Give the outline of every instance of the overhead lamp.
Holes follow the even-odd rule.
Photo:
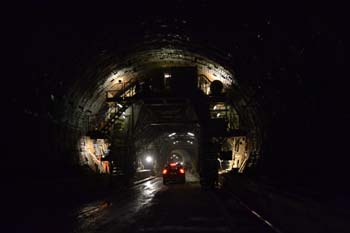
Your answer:
[[[192,137],[195,136],[193,133],[189,132],[187,132],[187,135],[192,136]]]
[[[168,137],[171,137],[177,134],[175,132],[170,134],[169,133]]]
[[[117,106],[120,108],[124,107],[121,105],[122,104],[117,103]]]

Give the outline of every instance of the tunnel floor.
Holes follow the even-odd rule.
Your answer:
[[[221,192],[203,191],[197,183],[192,183],[185,185],[173,185],[162,189],[157,193],[152,201],[152,205],[142,210],[136,218],[134,223],[127,227],[126,232],[273,232],[265,226],[257,219],[241,207],[234,201]]]
[[[162,178],[158,177],[133,186],[123,191],[113,192],[93,201],[83,204],[79,204],[73,208],[69,209],[59,209],[53,199],[51,204],[48,204],[50,211],[37,209],[36,214],[28,216],[22,226],[16,230],[27,230],[38,232],[84,232],[88,233],[97,232],[274,232],[267,225],[244,208],[224,190],[219,188],[215,190],[206,190],[202,189],[197,178],[187,173],[187,180],[186,184],[177,184],[163,185]]]

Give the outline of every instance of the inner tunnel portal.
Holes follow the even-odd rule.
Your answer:
[[[224,171],[235,169],[239,172],[254,169],[259,159],[261,137],[256,115],[258,110],[244,108],[245,100],[244,93],[240,90],[233,71],[202,55],[183,49],[163,48],[140,51],[130,55],[107,75],[90,84],[96,87],[87,89],[92,91],[80,90],[80,83],[72,93],[83,92],[78,105],[84,107],[71,112],[67,117],[69,121],[74,121],[81,126],[81,133],[78,158],[80,165],[89,167],[96,172],[103,173],[132,174],[147,167],[154,173],[159,174],[161,168],[174,153],[182,157],[184,163],[194,171],[199,172],[202,162],[208,156],[219,160]],[[229,101],[232,95],[236,96],[235,101]],[[210,149],[207,144],[213,144]],[[152,160],[148,156],[152,156]]]

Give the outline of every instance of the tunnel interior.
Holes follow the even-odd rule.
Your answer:
[[[287,185],[300,184],[321,189],[325,182],[333,187],[329,192],[344,188],[339,185],[344,178],[347,165],[344,161],[346,140],[339,131],[348,130],[347,85],[341,85],[344,75],[344,42],[338,33],[330,33],[328,29],[333,27],[342,32],[338,17],[333,19],[309,16],[305,11],[298,19],[292,14],[254,12],[254,18],[235,11],[229,6],[205,2],[191,4],[187,11],[178,2],[173,10],[163,5],[169,14],[161,15],[156,8],[144,5],[137,9],[115,13],[104,9],[100,11],[92,7],[84,11],[77,6],[67,9],[56,6],[44,6],[30,7],[31,11],[20,8],[18,12],[29,20],[14,19],[10,27],[11,41],[7,58],[14,61],[5,84],[3,94],[6,101],[5,127],[6,141],[4,147],[7,154],[5,172],[12,175],[15,182],[9,182],[11,187],[28,179],[28,186],[36,186],[35,195],[46,189],[40,182],[51,184],[59,181],[94,184],[96,176],[104,177],[114,173],[133,177],[135,172],[147,169],[157,174],[171,156],[176,155],[195,172],[199,172],[201,162],[211,155],[220,160],[222,172],[235,171],[240,174],[265,178],[272,182]],[[198,17],[190,17],[194,11]],[[147,9],[148,15],[141,9]]]
[[[157,49],[147,50],[130,55],[126,61],[127,67],[123,64],[106,77],[100,76],[104,81],[94,78],[98,82],[90,84],[96,88],[86,88],[94,92],[84,92],[85,96],[80,99],[87,101],[76,105],[83,106],[83,112],[79,108],[77,113],[72,112],[70,117],[80,116],[67,121],[78,120],[77,124],[81,125],[85,140],[110,140],[110,149],[104,150],[109,152],[103,155],[99,152],[88,150],[83,142],[80,156],[82,163],[91,167],[100,166],[97,170],[104,173],[119,169],[124,170],[134,162],[144,168],[142,153],[153,153],[156,158],[153,163],[159,163],[155,172],[159,172],[159,166],[163,165],[172,150],[187,148],[195,153],[195,159],[188,161],[197,171],[199,167],[198,153],[200,144],[199,139],[207,128],[222,127],[216,132],[206,132],[206,137],[218,137],[220,141],[242,137],[249,138],[249,143],[236,149],[228,160],[238,160],[231,162],[243,172],[251,153],[249,167],[255,167],[259,157],[261,137],[257,123],[252,119],[257,119],[257,109],[244,110],[239,114],[239,106],[245,104],[244,95],[238,88],[232,73],[227,70],[217,63],[198,54],[194,54],[183,49],[174,49],[176,45],[173,41],[171,49],[165,47]],[[229,103],[227,100],[229,91],[237,96],[237,101]],[[223,149],[218,146],[217,154]],[[71,92],[75,93],[82,91],[78,89]],[[110,168],[112,164],[118,168]],[[250,116],[247,120],[244,115]],[[232,147],[227,149],[232,152]],[[98,156],[103,156],[99,161]],[[83,86],[79,83],[77,87]]]

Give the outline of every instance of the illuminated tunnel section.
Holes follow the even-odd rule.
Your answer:
[[[111,104],[107,104],[107,99],[116,96],[128,98],[134,96],[136,83],[148,81],[156,71],[164,73],[165,80],[170,74],[166,72],[174,67],[193,67],[197,70],[198,88],[206,95],[211,95],[210,86],[213,81],[220,81],[223,85],[223,92],[226,97],[223,102],[214,103],[210,108],[212,118],[220,118],[220,109],[224,112],[225,108],[231,115],[231,128],[237,131],[245,132],[228,139],[228,150],[232,151],[233,161],[226,167],[230,169],[235,168],[241,168],[239,172],[243,172],[245,167],[254,169],[260,158],[262,141],[261,126],[258,115],[259,109],[255,106],[247,106],[246,90],[239,86],[239,81],[235,78],[233,70],[214,56],[205,55],[211,50],[184,42],[170,43],[157,48],[157,41],[150,43],[145,43],[138,46],[141,50],[132,51],[121,60],[116,54],[105,55],[98,60],[95,65],[88,68],[68,91],[68,102],[65,109],[71,109],[65,113],[62,120],[68,124],[76,126],[80,136],[76,139],[78,150],[74,155],[81,165],[86,165],[96,172],[111,173],[111,164],[106,161],[102,161],[113,148],[111,141],[106,139],[107,135],[93,139],[88,136],[90,131],[98,128],[113,112],[124,106],[116,101]],[[125,115],[131,116],[131,107],[126,107],[125,112],[114,120],[113,126],[118,121],[126,131],[131,118],[126,119]],[[161,133],[171,134],[171,128],[159,130],[158,134],[149,135],[145,134],[145,138],[154,137],[154,141],[142,142],[142,146],[152,146]],[[144,111],[140,109],[140,105],[132,104],[133,113],[135,118],[143,118]],[[140,151],[146,149],[140,149],[134,153],[140,154],[136,160],[142,161]],[[119,147],[114,149],[114,154],[118,150],[123,150]],[[187,152],[182,151],[181,155],[187,155]],[[199,163],[197,158],[195,162],[191,161],[190,163]],[[247,140],[242,146],[242,141]],[[159,160],[164,164],[164,159]],[[113,133],[109,130],[107,134]],[[239,138],[243,139],[237,142]]]
[[[232,13],[230,7],[217,18],[210,17],[213,8],[197,5],[188,12],[191,16],[194,9],[202,16],[195,19],[184,16],[144,17],[143,12],[137,17],[127,17],[129,13],[121,14],[105,14],[98,20],[86,14],[88,21],[75,19],[76,12],[72,10],[66,25],[58,23],[62,13],[52,14],[47,11],[33,11],[39,15],[19,24],[23,30],[16,33],[18,45],[23,45],[23,66],[15,65],[13,71],[20,67],[23,71],[20,80],[9,76],[5,96],[10,99],[8,109],[11,114],[4,114],[10,123],[7,137],[12,140],[8,145],[9,155],[14,153],[19,156],[9,156],[11,164],[16,157],[15,169],[25,175],[36,173],[37,177],[63,176],[72,177],[91,172],[107,174],[114,170],[107,164],[113,161],[108,156],[114,154],[126,141],[120,138],[120,144],[116,145],[111,127],[117,128],[120,133],[126,134],[130,128],[131,115],[138,119],[156,119],[151,115],[162,111],[153,106],[145,108],[144,103],[134,102],[130,107],[112,99],[117,96],[132,98],[139,82],[145,82],[160,72],[165,77],[171,75],[171,67],[196,67],[200,91],[210,98],[210,86],[216,81],[222,82],[225,101],[210,102],[208,109],[211,119],[222,118],[221,113],[227,111],[231,117],[229,128],[236,134],[221,142],[223,153],[232,151],[230,163],[221,158],[223,169],[233,168],[243,173],[257,172],[270,173],[277,178],[299,181],[305,178],[322,183],[318,176],[331,179],[324,171],[331,168],[333,174],[341,174],[338,164],[329,164],[328,156],[341,146],[326,147],[329,138],[347,140],[332,133],[344,126],[331,110],[324,114],[325,105],[337,109],[333,103],[347,98],[339,98],[341,92],[324,95],[322,90],[329,90],[329,77],[344,77],[340,74],[333,76],[333,71],[340,72],[332,62],[328,67],[322,52],[328,41],[319,39],[319,44],[312,43],[312,32],[307,33],[308,39],[294,27],[294,17],[261,17],[258,23],[236,12],[229,20],[226,16]],[[127,164],[140,163],[139,167],[145,166],[145,154],[153,154],[155,171],[163,164],[162,159],[175,151],[186,158],[187,154],[201,154],[201,146],[206,144],[200,136],[203,128],[194,124],[187,128],[168,125],[135,127],[134,150]],[[198,145],[186,145],[188,139],[177,149],[168,136],[175,132],[179,134],[194,132]],[[186,112],[186,119],[196,120],[198,115],[192,106]],[[113,115],[115,110],[120,113],[111,125],[106,124],[106,118]],[[305,42],[311,45],[307,61]],[[103,134],[98,137],[92,133],[96,129]],[[332,82],[333,90],[337,90],[336,82]],[[47,23],[42,23],[40,16],[47,19]],[[25,14],[31,17],[35,14],[29,11]],[[298,26],[308,26],[298,21]],[[315,60],[320,63],[313,63],[308,60]],[[28,43],[22,43],[24,39],[28,39]],[[323,77],[324,81],[319,81],[318,77]],[[328,69],[324,71],[319,64]],[[10,52],[14,57],[18,53]]]

